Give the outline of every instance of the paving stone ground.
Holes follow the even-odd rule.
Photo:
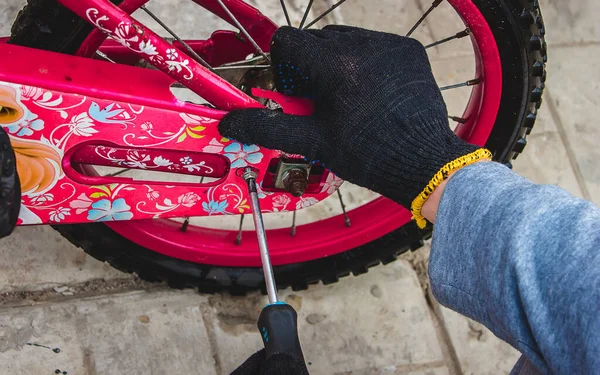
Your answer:
[[[201,295],[192,291],[177,291],[139,281],[89,257],[48,227],[18,228],[13,236],[0,241],[0,374],[54,374],[56,370],[70,374],[227,374],[262,345],[254,324],[266,298],[258,294],[234,298],[225,294]],[[509,372],[519,354],[482,326],[440,306],[424,292],[427,284],[426,268],[428,249],[424,248],[392,264],[373,268],[364,276],[348,277],[333,285],[315,285],[302,292],[283,291],[282,296],[298,310],[300,334],[311,374],[501,374]],[[516,171],[537,182],[557,184],[571,193],[600,203],[600,171],[597,167],[600,152],[597,146],[600,84],[600,4],[595,1],[540,0],[545,18],[550,54],[549,71],[545,101],[525,151],[514,164]],[[429,6],[430,0],[381,0],[371,1],[349,0],[335,15],[334,20],[392,32],[401,32]],[[186,0],[153,0],[149,6],[184,37],[201,37],[216,28],[225,28],[225,23],[209,20]],[[440,84],[451,84],[469,76],[473,68],[469,44],[458,43],[430,50],[432,65]],[[458,21],[444,16],[445,3],[414,35],[425,43],[456,33],[460,28]],[[0,0],[0,30],[5,36],[24,0]],[[466,91],[445,96],[450,110],[460,110],[469,96]],[[277,16],[278,1],[254,1],[268,15]],[[299,19],[307,1],[288,1],[292,16]]]

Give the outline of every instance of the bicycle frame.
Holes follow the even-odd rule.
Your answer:
[[[177,100],[169,89],[176,80],[222,110],[261,107],[259,103],[130,17],[130,13],[148,0],[125,0],[118,8],[106,0],[58,0],[65,6],[96,27],[77,54],[90,57],[108,35],[137,58],[142,58],[161,71],[144,69],[0,43],[0,49],[7,58],[0,60],[0,105],[5,109],[0,117],[0,123],[8,132],[15,150],[22,188],[22,207],[18,225],[130,220],[249,213],[248,196],[242,178],[235,172],[249,165],[259,171],[258,183],[270,184],[274,173],[268,169],[282,156],[281,152],[239,143],[222,137],[217,130],[217,124],[226,112]],[[306,207],[326,198],[334,190],[329,187],[342,182],[324,169],[321,175],[311,177],[311,189],[303,197],[295,198],[283,191],[261,189],[261,205],[266,213]],[[217,31],[208,40],[193,42],[193,48],[210,63],[219,64],[244,59],[252,48],[247,41],[230,31]],[[268,50],[270,38],[277,27],[254,8],[239,0],[226,0],[227,8],[264,50]],[[194,176],[198,182],[137,181],[126,177],[96,175],[90,165],[111,166],[176,173]],[[305,101],[292,100],[279,94],[257,90],[253,94],[273,99],[282,105],[285,111],[307,115],[310,109]],[[233,22],[215,0],[193,0],[226,21]],[[123,48],[107,43],[114,53],[123,53]],[[233,53],[226,43],[236,43],[241,47]],[[200,178],[217,179],[207,183],[199,183]]]

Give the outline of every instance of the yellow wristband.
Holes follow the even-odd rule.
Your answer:
[[[458,158],[444,165],[433,177],[423,190],[413,201],[411,205],[411,213],[419,228],[423,229],[427,226],[427,221],[421,213],[423,206],[428,198],[434,191],[448,176],[452,172],[483,159],[492,159],[492,153],[486,149],[482,148]]]

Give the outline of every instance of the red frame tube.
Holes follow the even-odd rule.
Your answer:
[[[217,75],[213,73],[183,52],[137,21],[125,12],[106,0],[59,0],[59,2],[90,23],[126,47],[137,53],[140,57],[181,83],[211,103],[220,108],[226,110],[245,108],[260,108],[260,104]]]

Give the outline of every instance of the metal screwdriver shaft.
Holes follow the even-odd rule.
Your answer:
[[[250,200],[254,223],[258,241],[262,264],[269,304],[274,304],[278,302],[275,280],[274,279],[273,270],[269,254],[264,224],[258,198],[256,182],[257,174],[249,167],[244,170],[243,177],[246,182],[247,182],[250,196]]]
[[[286,354],[299,363],[305,363],[298,335],[297,314],[293,307],[285,303],[278,302],[276,287],[267,244],[266,234],[258,198],[256,180],[257,174],[251,167],[245,167],[243,176],[248,185],[251,206],[260,252],[269,304],[262,309],[257,325],[265,348],[265,355],[266,359],[278,354]]]

